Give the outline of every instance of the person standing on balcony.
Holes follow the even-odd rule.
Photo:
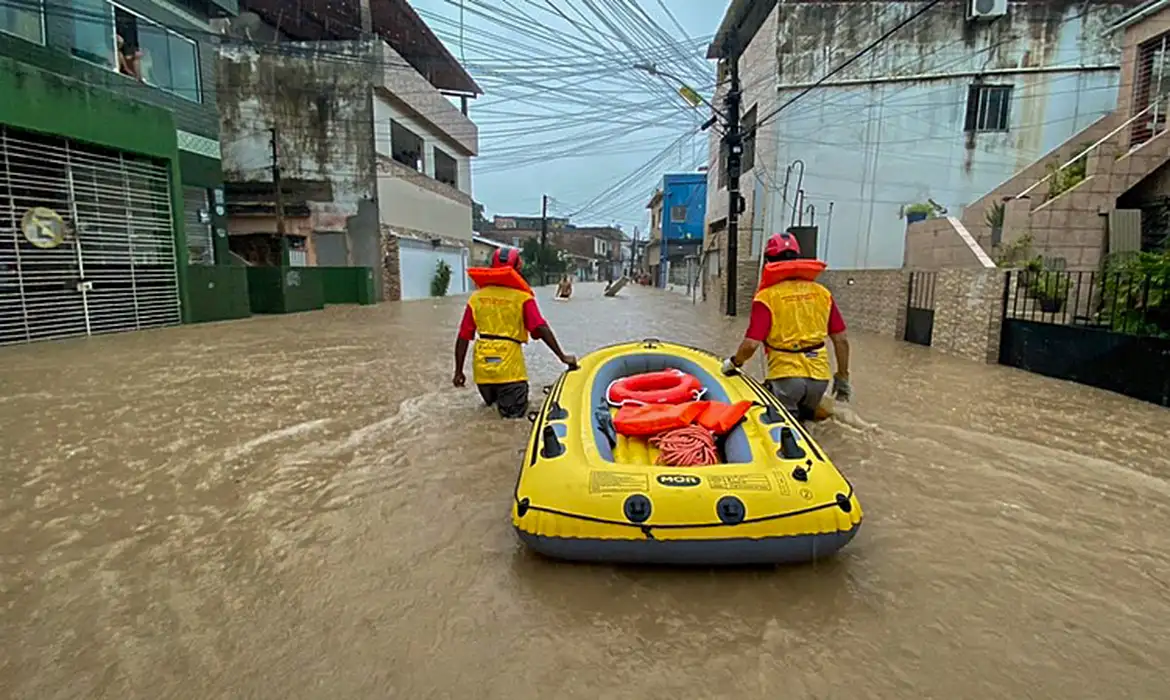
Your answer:
[[[563,352],[554,333],[541,314],[530,287],[520,274],[521,262],[520,252],[513,248],[500,248],[493,253],[490,268],[470,268],[467,273],[479,288],[469,297],[454,348],[455,366],[453,381],[455,387],[465,387],[464,365],[469,345],[474,339],[473,374],[476,385],[486,405],[495,405],[502,418],[519,418],[525,415],[529,401],[529,386],[523,347],[529,336],[542,340],[567,367],[576,368],[576,357]]]
[[[753,300],[750,322],[744,338],[735,354],[724,361],[722,370],[725,375],[735,374],[764,344],[767,358],[766,386],[798,420],[812,420],[832,380],[835,400],[848,402],[852,396],[849,374],[850,355],[845,322],[829,290],[812,279],[825,267],[820,261],[801,260],[799,244],[793,235],[785,232],[772,235],[765,246],[765,277],[773,273],[780,280],[768,285],[762,283]],[[832,341],[837,363],[836,374],[832,371],[826,347],[826,339]],[[790,267],[791,277],[784,272]]]

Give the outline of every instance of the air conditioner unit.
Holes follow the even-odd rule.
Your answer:
[[[968,20],[981,21],[989,21],[1006,15],[1008,10],[1008,0],[968,0]]]

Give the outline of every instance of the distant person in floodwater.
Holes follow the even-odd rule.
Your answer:
[[[735,354],[723,362],[723,373],[730,375],[743,366],[763,343],[767,359],[766,385],[792,415],[803,421],[813,419],[832,379],[834,399],[847,403],[852,396],[849,374],[850,355],[845,322],[829,290],[812,279],[785,279],[758,291],[753,300],[750,322],[744,338]],[[765,250],[765,262],[770,263],[799,260],[800,249],[795,237],[789,233],[776,233],[768,240]],[[826,347],[826,339],[832,341],[837,362],[837,372],[833,374]]]
[[[565,274],[561,279],[557,286],[556,293],[557,298],[567,299],[571,297],[573,291],[573,287],[571,277]]]
[[[475,383],[487,406],[495,405],[500,415],[505,418],[519,418],[525,415],[529,401],[529,386],[523,347],[529,336],[542,340],[567,367],[576,367],[576,357],[563,352],[553,332],[541,314],[531,290],[520,274],[521,262],[520,252],[512,247],[495,250],[490,267],[501,272],[510,269],[516,274],[507,274],[512,281],[505,284],[502,275],[500,284],[485,284],[471,294],[464,313],[454,349],[455,365],[453,384],[457,387],[465,387],[466,379],[463,369],[469,344],[474,340],[473,373]]]

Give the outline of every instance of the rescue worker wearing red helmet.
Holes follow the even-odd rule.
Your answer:
[[[476,385],[487,406],[495,405],[500,415],[505,418],[517,418],[525,416],[529,400],[529,387],[523,347],[529,336],[542,340],[564,364],[571,368],[576,365],[576,357],[563,352],[553,332],[542,315],[530,289],[525,290],[494,284],[480,287],[469,296],[455,345],[454,387],[466,386],[466,377],[463,370],[469,345],[474,339],[473,374]],[[490,265],[494,268],[512,267],[519,275],[522,265],[519,250],[512,248],[500,248],[493,253]]]
[[[749,360],[763,344],[767,355],[766,385],[791,413],[801,420],[811,420],[832,379],[835,400],[849,401],[853,395],[849,379],[849,347],[845,323],[830,292],[822,285],[809,279],[785,279],[759,290],[753,300],[750,323],[744,338],[735,354],[723,362],[723,374],[732,374]],[[799,259],[801,250],[795,236],[786,232],[772,235],[765,246],[765,263]],[[826,347],[826,337],[832,341],[837,363],[837,373],[832,372]]]

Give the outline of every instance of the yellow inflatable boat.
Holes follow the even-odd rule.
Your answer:
[[[579,360],[579,369],[567,371],[549,388],[541,409],[530,416],[534,423],[515,488],[512,521],[521,540],[533,550],[553,558],[581,561],[709,565],[796,563],[831,556],[855,537],[863,515],[851,485],[799,424],[759,382],[744,374],[726,378],[720,373],[721,358],[702,350],[651,339],[601,348]],[[720,464],[695,467],[656,466],[657,451],[643,439],[619,436],[613,427],[614,410],[607,401],[607,388],[622,377],[674,368],[698,378],[706,390],[703,399],[726,402],[753,401],[745,418],[720,442]]]

